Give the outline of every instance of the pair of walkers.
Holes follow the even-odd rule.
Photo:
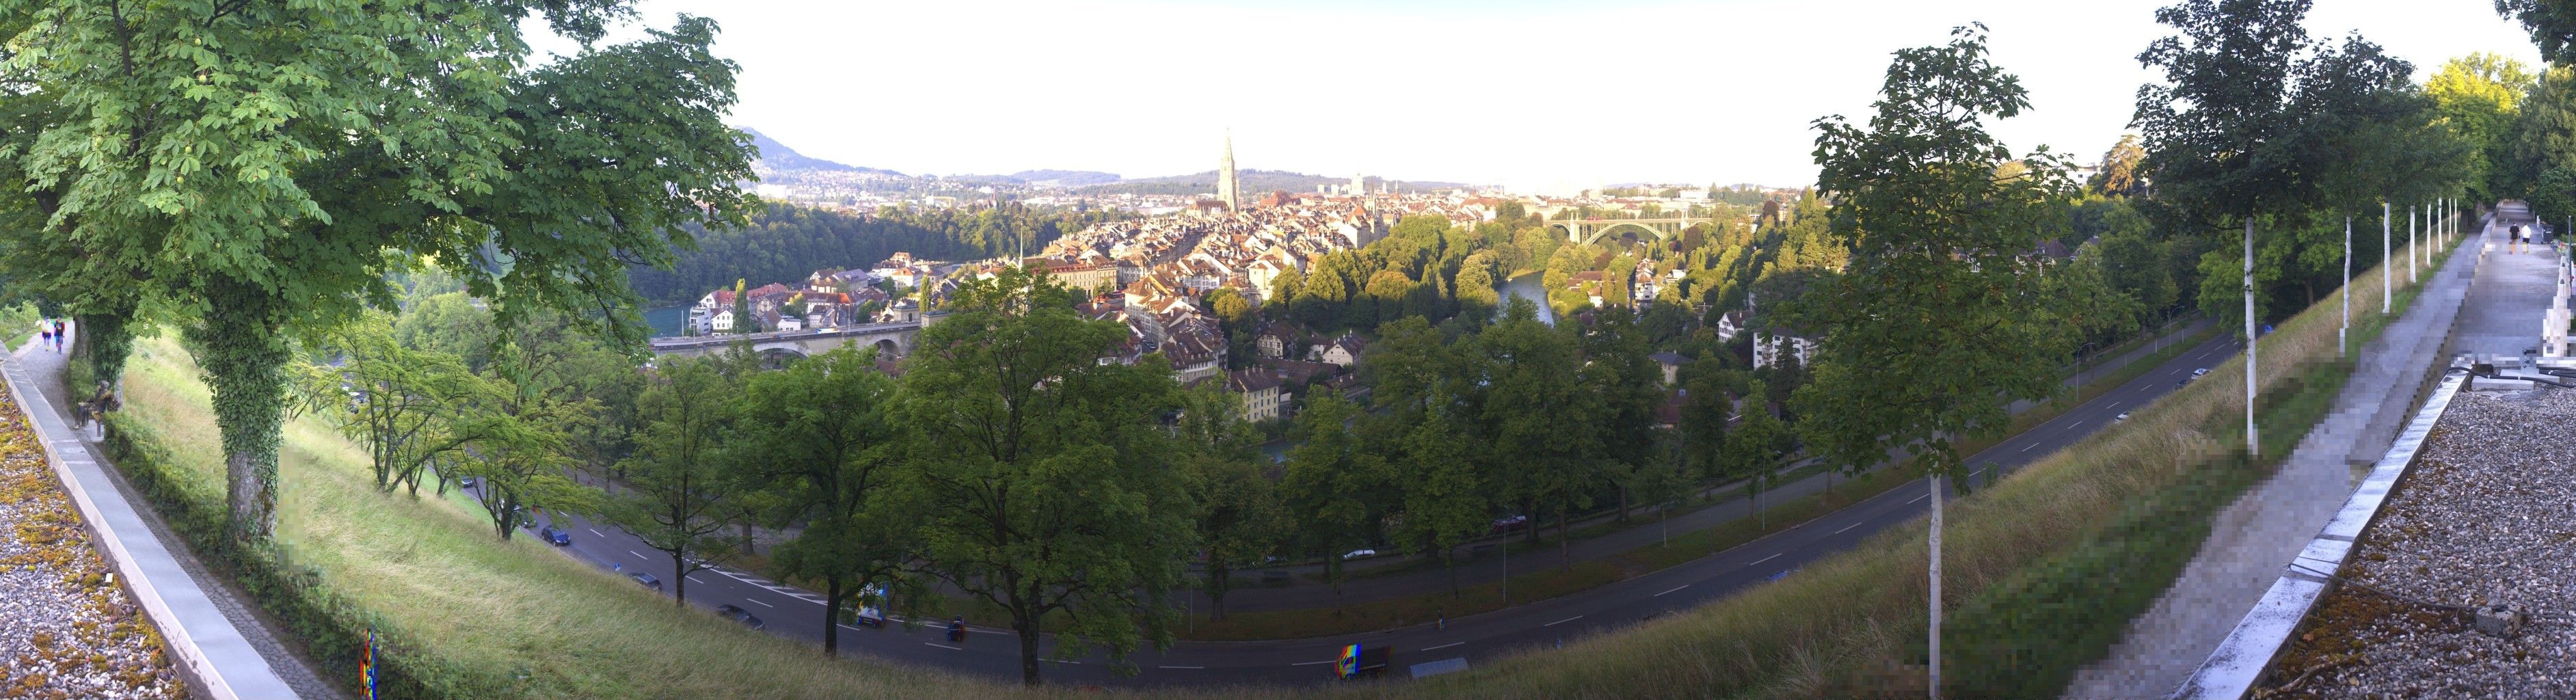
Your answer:
[[[40,330],[39,347],[46,348],[58,353],[63,352],[63,344],[67,334],[66,324],[62,320],[39,321]]]

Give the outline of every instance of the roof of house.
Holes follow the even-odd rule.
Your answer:
[[[1267,368],[1247,368],[1226,373],[1227,385],[1228,389],[1240,393],[1250,393],[1268,389],[1275,389],[1281,385],[1280,379],[1275,372]]]

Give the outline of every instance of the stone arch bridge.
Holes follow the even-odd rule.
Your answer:
[[[1656,218],[1601,220],[1565,220],[1547,222],[1549,227],[1563,231],[1569,241],[1589,245],[1615,233],[1640,234],[1659,240],[1667,240],[1677,237],[1691,225],[1713,222],[1713,217],[1662,217]]]
[[[911,352],[922,323],[914,321],[810,330],[784,331],[736,335],[652,338],[649,342],[650,350],[657,355],[699,356],[725,352],[733,343],[749,341],[754,351],[766,356],[808,357],[830,351],[845,345],[875,346],[882,356],[904,356]]]

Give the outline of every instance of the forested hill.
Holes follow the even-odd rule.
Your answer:
[[[681,253],[671,272],[641,266],[630,270],[630,284],[637,294],[654,305],[690,302],[719,287],[730,288],[738,278],[753,286],[798,281],[817,269],[837,267],[847,269],[871,265],[901,250],[922,259],[962,260],[986,258],[1022,249],[1033,254],[1049,241],[1115,215],[1106,212],[1062,213],[1018,209],[946,210],[862,216],[805,207],[773,205],[739,231],[708,232],[691,225],[698,250]]]

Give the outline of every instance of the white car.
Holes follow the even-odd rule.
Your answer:
[[[2193,371],[2191,376],[2196,378],[2204,376],[2209,373],[2209,369],[2205,368],[2198,368]]]
[[[1376,556],[1377,552],[1373,549],[1356,549],[1341,556],[1342,560],[1350,560],[1368,558]]]
[[[2113,420],[2114,423],[2123,422],[2131,417],[2129,412],[2120,412]]]

